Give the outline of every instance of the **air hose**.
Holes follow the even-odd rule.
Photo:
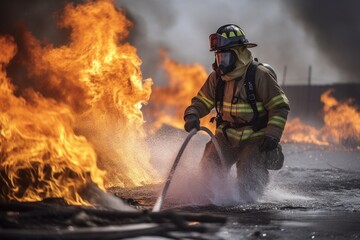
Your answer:
[[[183,143],[178,153],[172,166],[168,176],[161,192],[156,201],[152,210],[154,212],[159,212],[165,199],[167,192],[178,164],[183,153],[187,145],[191,139],[198,131],[198,130],[194,128],[189,133],[187,137]],[[202,126],[201,128],[200,126],[200,131],[204,131],[210,136],[221,161],[221,163],[225,163],[225,160],[220,148],[220,147],[213,133],[207,128]]]

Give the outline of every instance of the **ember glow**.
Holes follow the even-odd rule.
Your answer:
[[[0,168],[2,181],[6,183],[6,188],[2,188],[1,196],[9,200],[26,201],[34,201],[49,197],[63,197],[71,204],[86,204],[86,200],[82,199],[80,195],[88,183],[92,182],[102,188],[114,186],[131,187],[157,182],[157,176],[149,162],[150,156],[148,148],[144,140],[145,136],[141,106],[148,101],[151,93],[152,79],[142,80],[140,69],[141,62],[134,47],[124,41],[131,25],[122,11],[115,8],[112,1],[89,1],[82,5],[66,5],[59,27],[71,29],[70,43],[56,48],[40,42],[29,32],[23,32],[24,44],[30,60],[24,63],[33,87],[22,91],[22,97],[15,97],[13,93],[15,88],[6,75],[5,67],[16,53],[17,48],[12,37],[2,35],[0,58],[1,69],[0,82],[1,99],[0,116]]]
[[[152,127],[152,131],[156,131],[164,124],[172,126],[176,128],[183,129],[184,124],[183,115],[185,110],[190,104],[192,99],[197,93],[207,78],[208,74],[202,65],[196,64],[187,65],[178,63],[171,59],[163,52],[163,57],[164,61],[162,66],[166,73],[168,81],[168,85],[163,87],[154,87],[151,97],[149,107],[146,112],[151,120]],[[213,129],[215,124],[208,123],[212,116],[209,115],[201,119],[201,125]]]

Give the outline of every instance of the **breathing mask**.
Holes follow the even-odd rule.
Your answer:
[[[236,68],[236,64],[235,66],[237,56],[235,52],[232,50],[222,50],[220,51],[216,51],[215,54],[215,62],[213,65],[214,70],[215,70],[222,76],[232,71]]]

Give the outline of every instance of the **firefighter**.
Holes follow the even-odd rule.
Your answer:
[[[221,162],[212,142],[207,143],[201,162],[201,169],[207,178],[226,175],[235,163],[240,194],[244,201],[253,201],[262,194],[269,180],[269,169],[276,170],[281,168],[284,160],[281,147],[279,143],[282,135],[290,108],[288,100],[283,91],[277,82],[275,71],[267,64],[259,64],[253,57],[249,48],[256,47],[256,43],[250,43],[246,38],[243,30],[235,24],[228,24],[221,27],[214,33],[209,36],[210,50],[215,52],[215,61],[213,65],[214,70],[208,77],[206,81],[185,111],[184,116],[185,124],[184,128],[188,132],[195,128],[200,129],[200,119],[208,114],[215,107],[217,114],[215,119],[217,127],[215,135],[221,147],[222,152],[226,159],[225,163]]]

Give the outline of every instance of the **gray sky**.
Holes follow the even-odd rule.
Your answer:
[[[319,49],[319,41],[314,33],[313,26],[309,26],[300,18],[303,17],[295,14],[299,9],[297,1],[271,0],[243,0],[239,1],[229,0],[167,0],[118,0],[118,5],[124,7],[134,22],[134,34],[131,39],[138,48],[139,54],[143,60],[144,77],[152,77],[155,83],[160,82],[154,70],[159,48],[166,48],[169,52],[170,57],[181,63],[192,63],[199,62],[210,72],[214,54],[208,51],[208,34],[215,32],[222,24],[235,23],[243,28],[249,41],[258,43],[258,47],[252,49],[253,55],[263,62],[268,63],[274,67],[277,72],[279,80],[282,83],[284,66],[287,65],[287,73],[286,84],[307,84],[308,69],[311,64],[313,84],[325,84],[351,82],[359,82],[360,78],[356,79],[343,75],[344,70],[337,67],[336,59],[329,57],[324,49]]]

